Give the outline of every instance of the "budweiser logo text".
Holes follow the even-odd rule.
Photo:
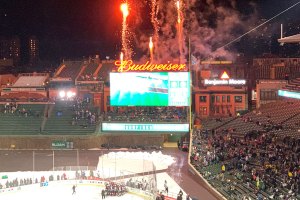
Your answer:
[[[151,64],[148,60],[146,63],[142,64],[134,64],[132,60],[128,60],[122,61],[117,60],[116,62],[115,60],[115,64],[118,68],[117,71],[120,72],[139,71],[186,71],[186,64],[175,64],[171,63],[165,64]]]

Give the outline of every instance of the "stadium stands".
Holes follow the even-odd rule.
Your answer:
[[[0,135],[37,135],[41,133],[41,127],[43,119],[43,115],[45,107],[45,104],[19,104],[7,103],[5,104],[1,104],[0,107],[1,110],[0,115],[0,120],[2,125],[0,131]]]
[[[37,87],[44,86],[44,84],[47,78],[47,76],[19,76],[19,77],[15,83],[14,82],[13,87],[23,87],[25,86],[30,87],[28,86],[33,87]]]
[[[83,104],[82,102],[72,101],[56,101],[55,104],[49,106],[46,116],[47,119],[43,128],[42,133],[48,135],[81,135],[94,133],[96,129],[96,120],[97,118],[96,113],[97,113],[95,108],[88,105]]]
[[[84,71],[82,72],[78,78],[78,80],[83,81],[95,81],[99,80],[99,77],[96,75],[94,74],[96,73],[99,66],[99,64],[97,63],[89,63],[86,67]]]
[[[299,77],[300,67],[299,62],[300,64],[300,59],[298,58],[256,58],[258,59],[253,59],[253,65],[257,80],[258,79],[270,79],[272,74],[271,71],[275,72],[274,73],[272,78],[279,79],[284,79],[286,78],[286,74],[289,74],[289,78],[294,78]]]
[[[192,135],[193,139],[191,155],[191,162],[207,181],[223,195],[228,199],[258,199],[258,197],[269,199],[300,199],[300,164],[300,158],[298,153],[300,148],[299,132],[300,128],[300,100],[285,100],[274,103],[267,104],[259,109],[234,119],[220,125],[220,120],[212,122],[207,120],[202,122],[202,129],[195,130]],[[215,131],[205,129],[205,127],[211,127],[216,128]]]
[[[290,90],[299,91],[300,93],[300,77],[295,79],[290,80],[288,84],[286,85],[286,89]]]
[[[82,66],[83,66],[83,62],[81,61],[65,61],[60,67],[57,71],[55,75],[55,77],[66,78],[72,78],[70,79],[75,80],[80,71]]]
[[[136,122],[187,122],[187,115],[186,108],[172,107],[118,107],[118,108],[105,114],[104,117],[104,121],[123,121],[127,122],[131,121]]]
[[[115,67],[114,63],[112,62],[103,62],[98,74],[99,74],[99,80],[106,81],[110,80],[109,79],[109,74]]]
[[[43,95],[38,93],[26,92],[10,92],[12,93],[7,93],[0,96],[0,101],[5,102],[40,102],[47,102],[48,100],[48,98],[47,97]]]

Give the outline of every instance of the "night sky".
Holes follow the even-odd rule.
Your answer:
[[[58,60],[64,58],[81,58],[84,56],[99,54],[103,59],[107,56],[114,58],[119,54],[121,47],[121,29],[122,17],[119,6],[122,0],[11,0],[0,0],[0,36],[9,37],[16,35],[20,37],[23,44],[30,35],[36,35],[40,42],[40,55],[41,59],[50,60]],[[269,23],[238,41],[228,46],[226,50],[243,53],[249,56],[258,56],[264,53],[271,53],[283,56],[299,56],[299,44],[281,46],[276,42],[280,35],[280,23],[284,23],[285,36],[300,33],[300,5],[298,5]],[[241,16],[247,18],[255,14],[258,17],[250,23],[248,23],[246,28],[232,33],[235,34],[231,39],[238,36],[263,22],[263,21],[272,17],[286,8],[298,2],[300,0],[258,0],[254,1],[238,0],[236,6]],[[130,22],[132,31],[147,33],[151,32],[150,14],[146,14],[149,9],[146,1],[141,1],[135,0],[134,6],[139,5],[139,10],[144,13],[135,13],[135,17],[140,18],[135,20],[131,10]],[[234,1],[214,0],[197,0],[193,9],[196,13],[205,10],[208,2],[226,7],[231,7],[227,5]],[[214,27],[214,16],[210,16],[210,23],[208,26]],[[214,47],[221,46],[227,43],[223,40],[223,44],[220,43]],[[248,5],[250,1],[252,6]]]

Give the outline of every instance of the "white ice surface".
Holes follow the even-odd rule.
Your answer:
[[[61,183],[56,184],[55,182],[50,182],[48,187],[41,187],[37,185],[27,187],[27,186],[20,190],[7,192],[5,193],[0,193],[0,200],[16,200],[20,199],[37,200],[97,200],[101,199],[101,187],[94,185],[77,185],[76,194],[72,195],[72,184],[68,183],[65,184]],[[104,199],[111,200],[117,199],[132,200],[140,200],[144,198],[137,196],[128,193],[119,197],[107,197]]]

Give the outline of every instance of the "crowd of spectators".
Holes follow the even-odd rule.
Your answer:
[[[278,135],[271,131],[284,128],[283,124],[279,123],[275,123],[270,119],[262,122],[253,120],[252,118],[240,116],[244,123],[240,123],[240,127],[248,123],[256,123],[263,128],[259,131],[254,130],[238,136],[234,135],[232,130],[220,128],[216,130],[210,130],[198,129],[193,132],[193,144],[191,152],[191,162],[208,181],[221,193],[226,197],[230,199],[284,199],[300,199],[300,140],[294,137]]]
[[[84,74],[86,75],[81,75],[78,79],[78,80],[83,81],[98,81],[102,80],[100,76],[95,76],[92,74]]]
[[[145,191],[153,192],[155,189],[155,185],[153,185],[153,178],[148,178],[146,177],[141,179],[135,179],[131,178],[126,182],[126,186],[133,188],[139,189]]]
[[[33,116],[40,117],[40,113],[38,112],[34,112],[30,109],[22,107],[22,105],[19,105],[15,102],[12,102],[4,104],[3,108],[2,108],[1,112],[5,114],[13,114],[19,116],[25,116],[23,117]]]
[[[127,191],[125,185],[121,183],[113,182],[106,182],[105,185],[105,196],[120,196],[124,195]]]
[[[15,187],[26,185],[32,184],[33,182],[32,178],[22,179],[18,180],[20,179],[17,178],[11,181],[8,181],[8,179],[4,185],[3,186],[0,182],[0,189],[10,188]],[[35,183],[38,183],[38,181],[36,178]]]
[[[16,187],[28,185],[34,184],[41,183],[41,184],[48,181],[54,181],[55,179],[53,175],[49,175],[48,179],[47,180],[45,176],[41,176],[38,180],[38,178],[35,178],[34,180],[31,178],[15,178],[12,180],[7,179],[5,182],[5,184],[1,184],[0,182],[0,189],[4,189]],[[56,180],[67,180],[67,177],[65,173],[60,174],[62,175],[57,175]]]
[[[113,121],[128,121],[145,122],[186,122],[187,120],[187,114],[186,107],[115,107],[115,109],[104,114],[104,120]]]
[[[95,125],[96,123],[97,116],[95,112],[91,109],[89,100],[87,99],[89,98],[84,99],[76,98],[74,102],[73,103],[73,109],[74,113],[73,116],[72,125],[77,125],[78,121],[82,120],[86,122],[87,125]]]

